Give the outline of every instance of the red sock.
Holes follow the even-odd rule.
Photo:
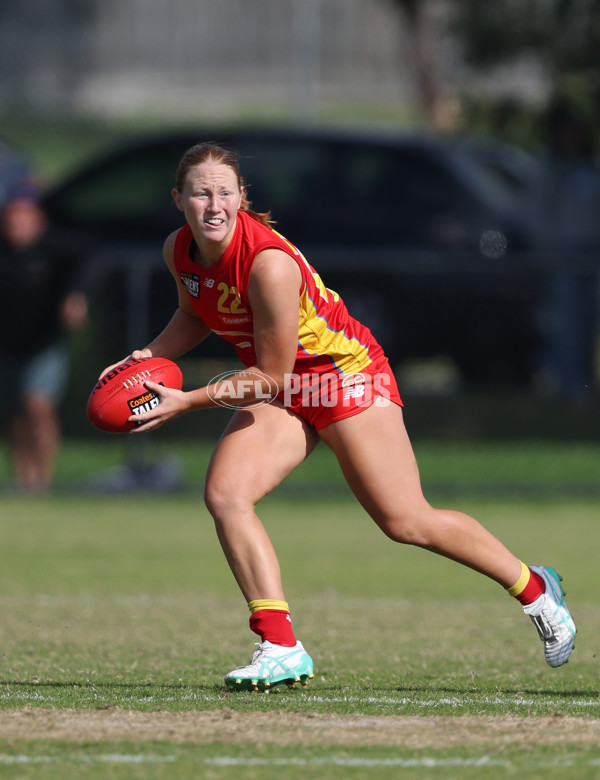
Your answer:
[[[541,576],[535,572],[529,569],[530,576],[525,587],[514,597],[523,605],[527,605],[532,603],[541,595],[545,592],[546,588],[545,582]]]
[[[274,644],[291,647],[296,646],[296,639],[292,627],[290,615],[288,611],[275,609],[260,609],[252,613],[249,623],[251,630],[259,635],[262,641],[268,641]]]

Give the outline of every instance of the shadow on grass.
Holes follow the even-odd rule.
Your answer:
[[[321,683],[314,683],[303,690],[311,692],[326,693],[330,695],[350,694],[355,695],[361,692],[368,696],[376,692],[383,695],[397,693],[405,695],[430,694],[460,696],[470,695],[523,696],[568,698],[584,696],[599,699],[598,688],[582,689],[542,689],[519,686],[514,688],[506,687],[492,691],[487,691],[482,687],[421,686],[417,685],[401,686],[390,688],[365,687],[357,691],[357,686],[344,686]],[[0,687],[10,687],[29,688],[33,690],[78,688],[128,690],[134,688],[152,690],[204,690],[214,692],[229,691],[218,683],[200,683],[179,681],[175,683],[163,683],[151,681],[108,682],[87,680],[67,681],[41,681],[0,679]],[[287,686],[281,685],[282,690]]]

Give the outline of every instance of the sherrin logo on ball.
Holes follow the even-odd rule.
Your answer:
[[[136,425],[135,421],[129,423],[128,418],[134,415],[142,414],[156,407],[160,402],[160,397],[144,385],[147,380],[175,389],[181,389],[183,381],[182,373],[176,363],[164,357],[150,357],[139,359],[130,359],[116,366],[99,379],[92,391],[87,402],[87,416],[91,423],[100,430],[112,433],[124,433],[133,429]]]

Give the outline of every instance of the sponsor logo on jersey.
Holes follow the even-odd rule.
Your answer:
[[[200,278],[197,274],[193,273],[185,272],[181,272],[180,279],[186,287],[188,292],[191,296],[195,298],[199,298],[200,282]]]

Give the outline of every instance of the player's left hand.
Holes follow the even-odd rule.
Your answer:
[[[128,419],[138,424],[130,433],[141,433],[156,429],[168,421],[186,413],[190,408],[189,396],[186,392],[167,387],[151,381],[147,381],[143,384],[160,398],[160,403],[151,411],[132,416]]]

